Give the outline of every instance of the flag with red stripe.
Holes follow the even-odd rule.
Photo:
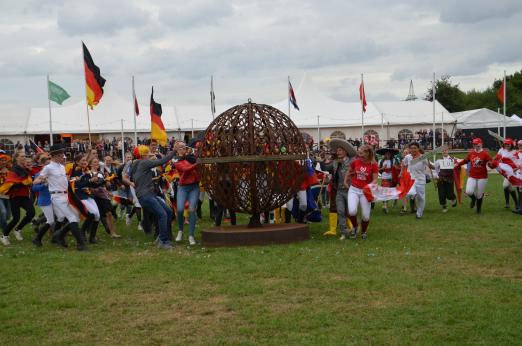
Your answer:
[[[83,50],[84,64],[84,68],[86,84],[86,91],[87,103],[93,110],[93,106],[97,105],[101,99],[103,95],[103,88],[106,81],[101,75],[99,67],[95,65],[91,55],[85,44],[82,41]]]
[[[361,104],[363,112],[366,112],[367,103],[366,99],[364,86],[364,82],[361,82],[359,89],[360,97]]]
[[[503,104],[505,102],[504,97],[504,91],[505,85],[504,80],[503,80],[499,89],[497,93],[497,96],[501,104]]]
[[[153,87],[152,89],[150,104],[151,126],[151,139],[157,141],[160,145],[165,146],[167,142],[167,133],[161,118],[162,113],[162,109],[161,104],[155,102],[153,96]]]
[[[370,184],[366,185],[363,189],[363,193],[369,202],[376,202],[385,201],[404,198],[413,186],[415,181],[411,177],[408,171],[406,169],[402,175],[400,179],[398,187],[383,187],[377,184]]]

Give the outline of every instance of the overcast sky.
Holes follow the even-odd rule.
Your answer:
[[[71,103],[85,96],[81,50],[81,39],[85,42],[107,82],[105,91],[131,97],[130,78],[135,74],[138,97],[145,103],[150,94],[150,86],[154,84],[157,101],[170,105],[205,104],[209,102],[209,78],[213,73],[218,104],[233,104],[246,101],[250,97],[259,103],[273,103],[286,98],[286,78],[290,74],[295,88],[306,73],[314,81],[319,90],[338,100],[356,100],[360,74],[364,72],[367,99],[379,101],[404,99],[408,95],[409,81],[413,79],[417,96],[423,96],[433,72],[449,75],[465,89],[485,89],[506,70],[509,74],[522,69],[522,0],[473,1],[423,0],[400,1],[378,0],[351,1],[345,0],[224,0],[220,1],[202,0],[113,1],[109,0],[72,1],[54,0],[1,0],[0,25],[0,74],[1,80],[0,105],[5,106],[44,106],[48,103],[45,76],[49,72],[52,80],[61,85],[72,95]]]

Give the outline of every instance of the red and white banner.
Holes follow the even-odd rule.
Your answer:
[[[415,180],[412,179],[408,171],[406,169],[400,179],[398,187],[383,187],[379,185],[375,184],[368,184],[363,188],[363,192],[368,201],[372,202],[376,202],[385,201],[404,198],[410,190],[414,184]]]
[[[522,169],[520,168],[513,168],[512,165],[502,162],[500,162],[496,168],[498,172],[502,175],[510,182],[513,187],[522,187]]]

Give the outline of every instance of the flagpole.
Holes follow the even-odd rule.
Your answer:
[[[289,118],[291,118],[290,111],[291,113],[290,100],[290,93],[289,95],[290,89],[290,76],[288,76],[287,92],[288,104],[288,114]]]
[[[444,146],[444,112],[441,112],[441,119],[442,117],[441,124],[441,128],[442,126],[441,133],[441,145]]]
[[[497,131],[498,135],[501,135],[500,124],[500,119],[501,115],[500,112],[500,108],[497,108]]]
[[[363,75],[361,72],[361,84],[363,88],[364,97],[363,95],[360,95],[361,109],[361,143],[364,144],[364,101],[365,95],[364,84]]]
[[[433,97],[432,101],[433,105],[433,136],[432,134],[433,140],[432,149],[434,150],[436,146],[436,136],[435,132],[436,126],[436,103],[435,105],[436,99],[436,90],[435,73],[433,73],[432,95]],[[434,162],[435,160],[435,152],[434,154]]]
[[[503,123],[503,132],[504,138],[507,138],[506,131],[506,94],[507,90],[506,77],[506,72],[504,69],[504,73],[503,86],[504,84],[503,93],[503,116],[504,114]]]
[[[381,137],[379,142],[382,141],[383,141],[383,148],[384,146],[384,113],[381,112],[381,133],[382,139]]]
[[[132,76],[132,105],[133,111],[134,117],[133,115],[134,125],[134,145],[137,146],[137,130],[136,117],[137,117],[135,105],[136,100],[135,95],[135,85],[134,76]]]
[[[88,132],[89,142],[90,146],[92,146],[91,133],[90,118],[88,101],[87,86],[87,77],[85,74],[85,66],[84,67],[84,75],[85,79],[84,83],[86,100],[86,109],[88,125]],[[85,56],[83,49],[83,43],[81,40],[82,46],[82,53],[84,65],[85,65]]]
[[[317,129],[318,141],[317,139],[318,150],[320,150],[320,143],[321,139],[320,138],[320,115],[317,115]]]
[[[49,80],[49,74],[47,74],[47,84],[48,98],[49,116],[49,120],[50,138],[50,144],[52,147],[53,143],[53,139],[52,120],[52,116],[50,99],[50,95]]]
[[[193,139],[194,136],[194,118],[191,118],[191,135]]]
[[[122,164],[125,163],[125,151],[124,134],[124,121],[125,120],[121,119],[121,142],[122,160]]]

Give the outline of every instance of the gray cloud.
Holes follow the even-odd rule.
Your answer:
[[[315,80],[319,89],[340,100],[356,100],[359,75],[363,71],[368,81],[367,93],[374,99],[402,99],[406,96],[410,79],[414,79],[416,87],[425,86],[434,70],[438,74],[452,74],[456,83],[459,76],[466,78],[466,84],[479,89],[492,65],[522,63],[522,38],[518,29],[522,20],[522,1],[463,1],[407,0],[392,2],[385,0],[333,0],[315,1],[297,0],[219,1],[207,0],[185,1],[154,0],[149,2],[101,0],[86,3],[58,0],[5,0],[5,9],[0,16],[0,46],[9,48],[0,50],[0,76],[16,82],[8,97],[0,94],[0,101],[18,102],[33,106],[41,103],[40,90],[31,84],[48,72],[70,85],[72,95],[83,95],[82,86],[80,39],[85,41],[108,82],[107,91],[127,95],[129,77],[135,74],[145,96],[152,84],[156,85],[164,103],[207,103],[209,75],[215,75],[219,102],[243,101],[252,96],[272,103],[285,97],[285,77],[291,74],[295,85],[306,72]]]
[[[57,23],[60,30],[69,35],[100,34],[111,34],[119,30],[130,27],[139,27],[144,25],[150,20],[150,13],[141,9],[131,2],[125,1],[114,2],[99,0],[93,0],[85,2],[68,1],[58,10],[57,17]]]

